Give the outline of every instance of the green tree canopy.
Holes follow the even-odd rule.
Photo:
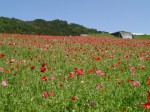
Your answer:
[[[68,24],[68,22],[63,20],[55,19],[57,20],[48,21],[41,19],[36,19],[32,21],[24,21],[14,18],[0,17],[0,32],[3,33],[10,33],[27,34],[33,34],[50,35],[62,35],[67,36],[71,35],[73,36],[83,34],[99,34],[100,31],[98,31],[95,29],[93,29],[87,28],[81,25],[73,23]]]

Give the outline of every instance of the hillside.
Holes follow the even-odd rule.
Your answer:
[[[14,18],[0,17],[0,33],[7,33],[24,34],[31,34],[48,35],[62,35],[66,36],[73,35],[88,34],[98,34],[101,32],[94,29],[87,28],[81,25],[73,23],[69,23],[66,21],[60,20],[58,19],[50,21],[46,21],[42,19],[38,19],[31,21],[24,21]]]

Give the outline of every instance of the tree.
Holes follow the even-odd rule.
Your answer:
[[[28,34],[33,34],[50,35],[62,35],[67,36],[72,35],[89,34],[94,33],[98,34],[100,32],[95,29],[90,29],[78,24],[72,23],[68,24],[67,21],[57,19],[55,20],[50,21],[46,21],[42,19],[36,19],[33,21],[23,21],[18,19],[12,18],[0,17],[0,32],[5,33],[11,33]]]

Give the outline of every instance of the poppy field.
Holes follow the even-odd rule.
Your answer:
[[[82,37],[52,36],[26,35],[12,34],[0,34],[0,110],[6,112],[82,112],[142,112],[149,111],[150,107],[150,40],[134,39],[129,40],[113,38]]]

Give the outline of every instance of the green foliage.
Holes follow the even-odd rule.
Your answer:
[[[56,35],[60,36],[61,35],[67,36],[71,35],[74,36],[82,34],[99,34],[99,32],[95,29],[91,29],[84,27],[84,26],[72,23],[68,24],[67,21],[60,20],[58,19],[50,21],[46,21],[42,19],[37,19],[33,21],[23,21],[18,19],[12,18],[0,17],[0,32],[3,33],[9,33],[26,34],[32,34],[49,35]]]
[[[137,39],[150,39],[150,35],[134,35],[134,38]]]

